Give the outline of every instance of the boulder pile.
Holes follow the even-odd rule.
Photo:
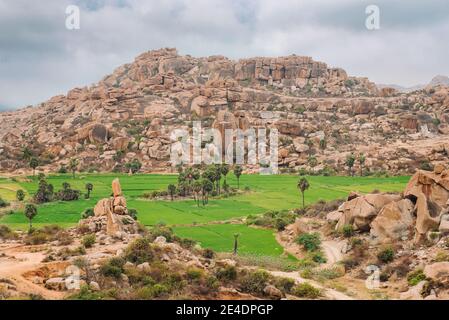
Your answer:
[[[420,243],[426,240],[449,232],[449,170],[439,164],[431,171],[418,170],[411,178],[402,194],[373,194],[361,195],[352,193],[346,202],[341,205],[336,211],[330,212],[327,216],[327,221],[336,222],[336,230],[342,231],[345,226],[351,225],[354,230],[369,231],[372,237],[380,242],[385,242],[397,240],[405,240],[414,235],[414,243]]]
[[[138,231],[137,222],[129,215],[125,198],[122,194],[121,186],[118,177],[112,181],[112,197],[99,200],[94,209],[94,216],[84,219],[80,221],[80,226],[87,226],[91,232],[96,232],[105,231],[110,236],[116,236],[122,239],[124,231],[126,233],[136,234]]]

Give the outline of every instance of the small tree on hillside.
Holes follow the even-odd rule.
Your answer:
[[[345,163],[348,168],[349,175],[353,176],[354,175],[353,171],[353,167],[355,163],[355,157],[353,153],[351,153],[351,154],[347,156],[346,161]]]
[[[25,208],[25,209],[24,213],[27,218],[29,221],[29,230],[31,233],[32,227],[32,222],[33,218],[37,215],[37,208],[35,205],[31,204],[27,204]]]
[[[366,158],[364,154],[362,153],[360,153],[358,157],[358,159],[360,167],[360,176],[363,176],[363,167],[366,160]]]
[[[235,166],[233,171],[235,176],[236,176],[238,183],[238,190],[239,188],[239,184],[240,180],[239,180],[241,175],[243,171],[242,167],[238,165],[236,166]]]
[[[74,158],[71,158],[69,162],[69,168],[72,173],[72,177],[75,178],[75,174],[78,167],[79,163],[78,159]]]
[[[167,188],[171,198],[171,202],[172,201],[174,200],[174,195],[176,191],[176,186],[173,184],[169,184]]]
[[[18,191],[17,189],[16,195],[16,199],[19,201],[23,201],[25,197],[25,193],[24,190],[20,189]]]
[[[309,190],[310,185],[308,181],[305,177],[303,177],[298,181],[297,185],[297,189],[298,188],[302,195],[302,202],[303,210],[305,207],[305,192],[308,188]]]
[[[29,164],[30,166],[33,170],[33,178],[35,175],[35,171],[38,166],[39,166],[39,162],[37,158],[36,157],[32,157],[30,160]]]
[[[86,198],[87,199],[91,198],[90,197],[90,194],[93,189],[93,184],[91,183],[86,183],[85,187],[87,191]]]

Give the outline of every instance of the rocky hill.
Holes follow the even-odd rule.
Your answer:
[[[162,49],[147,52],[137,57],[134,62],[121,66],[94,86],[74,89],[64,95],[56,96],[37,106],[24,108],[17,111],[0,113],[0,171],[18,173],[29,169],[27,157],[30,153],[39,158],[41,170],[54,171],[67,164],[72,157],[80,160],[80,169],[95,171],[124,170],[125,164],[135,159],[141,162],[143,171],[166,171],[169,166],[170,139],[168,134],[175,128],[189,128],[194,120],[202,120],[203,127],[246,129],[263,125],[278,129],[280,133],[280,161],[282,170],[346,171],[345,160],[350,152],[366,154],[365,168],[373,172],[409,173],[420,167],[446,162],[449,151],[449,88],[441,85],[409,93],[400,93],[390,88],[379,89],[367,79],[348,76],[344,70],[330,67],[309,57],[291,56],[274,58],[258,57],[234,61],[222,56],[199,58],[178,55],[176,49]],[[261,114],[271,110],[274,119],[267,121]]]

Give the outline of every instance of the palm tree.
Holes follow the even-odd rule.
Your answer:
[[[18,191],[17,189],[16,195],[16,199],[19,201],[23,201],[25,197],[25,193],[24,190],[20,189]]]
[[[241,166],[238,165],[234,167],[234,174],[236,177],[238,181],[238,190],[239,188],[239,180],[243,170]]]
[[[28,218],[29,222],[29,232],[31,232],[32,228],[32,222],[33,218],[37,215],[37,208],[35,205],[31,204],[27,204],[25,208],[24,215]]]
[[[298,181],[297,186],[297,187],[300,191],[302,195],[302,202],[303,210],[305,207],[305,199],[304,195],[306,190],[309,189],[310,185],[308,181],[305,177],[303,177]]]
[[[171,201],[175,200],[174,199],[174,195],[176,191],[176,186],[172,184],[169,184],[168,187],[168,191],[171,197]]]
[[[358,159],[360,166],[360,176],[363,176],[363,167],[366,160],[366,158],[364,154],[362,153],[360,153],[358,157]]]
[[[203,206],[207,204],[208,202],[208,197],[209,193],[213,191],[214,187],[214,186],[213,182],[208,179],[203,179],[201,183],[202,183],[202,188],[203,202]]]
[[[93,184],[91,183],[87,183],[85,186],[85,187],[87,191],[87,193],[86,198],[88,199],[90,198],[90,194],[93,189]]]
[[[71,158],[69,163],[69,167],[72,172],[73,179],[74,177],[75,179],[75,173],[79,164],[79,163],[78,159],[74,158]]]
[[[35,175],[35,169],[38,167],[39,163],[38,159],[36,157],[32,157],[30,160],[29,164],[30,166],[33,170],[33,178]]]
[[[353,153],[351,153],[351,154],[347,156],[346,161],[345,163],[348,168],[349,173],[352,177],[354,175],[353,171],[353,167],[356,159]]]
[[[193,186],[192,186],[196,203],[197,203],[197,207],[199,207],[199,203],[200,199],[199,200],[199,195],[202,190],[202,182],[198,180],[196,180],[195,182],[194,180]]]

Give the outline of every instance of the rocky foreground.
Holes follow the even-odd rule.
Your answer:
[[[170,133],[174,128],[190,128],[192,121],[202,120],[203,127],[213,127],[218,129],[260,127],[277,128],[281,134],[279,160],[284,171],[346,172],[345,159],[352,152],[365,154],[364,171],[399,174],[413,173],[416,168],[427,168],[447,161],[449,129],[449,88],[442,84],[407,93],[398,92],[391,88],[379,89],[367,79],[348,76],[344,70],[327,66],[310,58],[293,55],[287,57],[271,58],[258,57],[233,61],[221,56],[198,58],[179,55],[175,49],[160,49],[142,54],[129,64],[123,65],[94,86],[72,89],[65,95],[57,96],[35,107],[27,107],[14,112],[0,113],[0,171],[22,173],[29,168],[29,162],[23,151],[26,146],[39,159],[40,168],[46,171],[56,171],[72,158],[80,159],[80,169],[94,171],[125,170],[125,164],[138,159],[142,164],[142,170],[147,172],[167,171],[169,167]]]

